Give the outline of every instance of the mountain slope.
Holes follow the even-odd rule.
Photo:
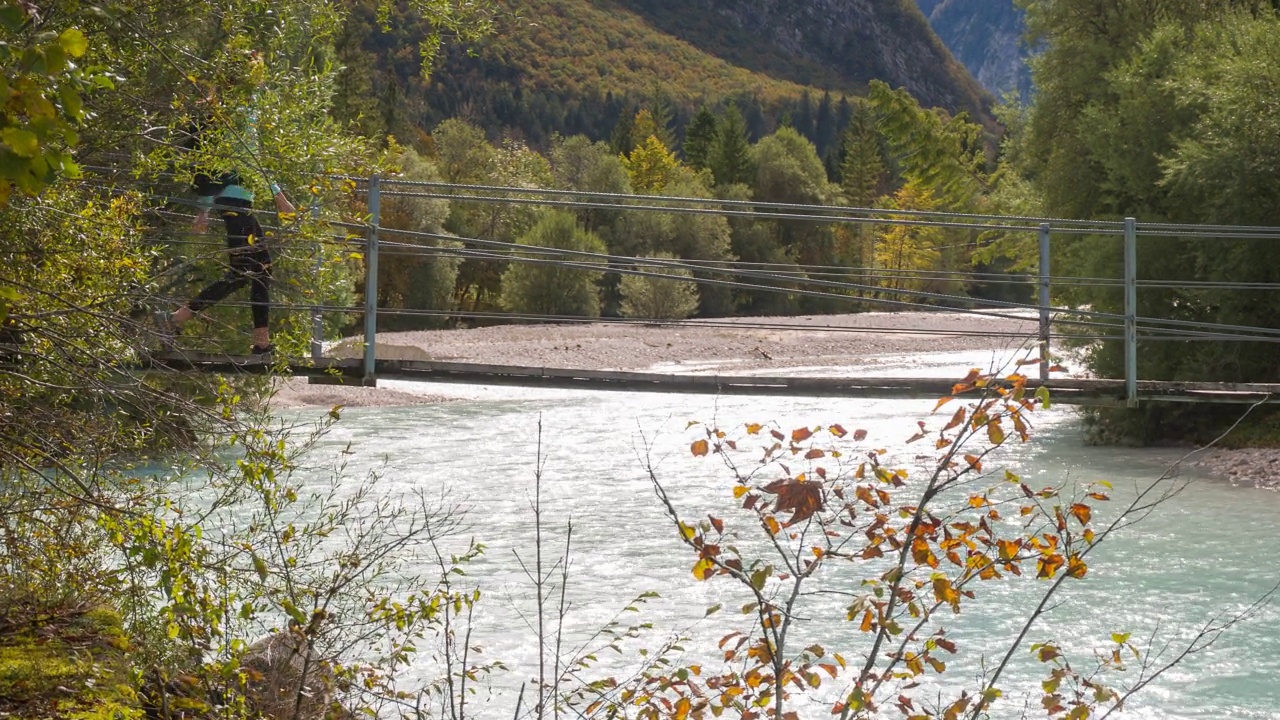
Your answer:
[[[846,120],[849,112],[846,97],[865,94],[868,81],[876,78],[909,90],[926,105],[966,112],[988,122],[991,99],[950,55],[911,0],[666,0],[502,0],[496,33],[473,48],[448,47],[429,81],[420,77],[414,44],[424,35],[420,20],[399,7],[385,32],[374,18],[374,0],[352,0],[353,28],[340,42],[341,61],[349,68],[339,95],[340,116],[359,119],[373,135],[386,130],[403,138],[452,116],[466,118],[498,135],[510,134],[540,146],[556,134],[607,137],[620,116],[635,113],[635,105],[667,101],[679,127],[699,105],[737,101],[754,136],[773,131],[784,116],[812,111],[811,102],[835,107]]]
[[[809,0],[783,3],[772,0],[616,0],[617,4],[637,12],[658,29],[686,41],[710,54],[763,75],[823,89],[857,91],[874,78],[908,90],[923,104],[983,116],[990,99],[931,30],[925,17],[911,0]]]
[[[926,13],[935,32],[986,89],[997,94],[1016,89],[1025,99],[1032,88],[1029,68],[1026,63],[1027,51],[1022,41],[1023,27],[1023,11],[1014,6],[1014,0],[918,0],[921,10]]]

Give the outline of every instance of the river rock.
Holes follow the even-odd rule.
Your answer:
[[[259,640],[251,645],[242,659],[242,667],[249,672],[250,680],[245,690],[251,706],[263,717],[273,720],[310,720],[345,717],[334,697],[335,678],[330,665],[309,645],[305,636],[298,632],[282,631]],[[301,688],[302,702],[298,704],[298,695]]]
[[[1242,449],[1216,449],[1194,460],[1195,464],[1213,474],[1226,478],[1234,484],[1269,489],[1280,489],[1280,448],[1244,448]]]

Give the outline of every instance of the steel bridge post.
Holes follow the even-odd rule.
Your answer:
[[[369,178],[368,195],[369,224],[367,231],[365,298],[365,321],[364,378],[365,382],[375,382],[376,337],[378,285],[378,250],[380,215],[380,175],[374,174]]]
[[[1050,247],[1051,227],[1049,223],[1042,223],[1039,229],[1039,337],[1040,377],[1041,381],[1049,381],[1049,369],[1051,365],[1050,352],[1051,329],[1050,324],[1050,309],[1051,305],[1050,292]]]
[[[1129,217],[1124,220],[1124,318],[1125,382],[1127,406],[1131,408],[1138,407],[1137,379],[1137,246],[1136,218]]]
[[[318,293],[311,313],[312,327],[312,335],[310,348],[313,361],[320,361],[323,356],[323,322]],[[315,250],[316,256],[314,270],[314,277],[318,278],[323,269],[323,241],[317,241]],[[318,221],[320,216],[320,209],[318,201],[311,204],[311,214],[313,221]]]

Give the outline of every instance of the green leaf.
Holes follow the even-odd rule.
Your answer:
[[[1111,636],[1112,641],[1118,644],[1124,644],[1128,642],[1130,638],[1130,633],[1113,633]]]
[[[26,14],[16,4],[5,4],[0,10],[0,25],[10,32],[15,33],[21,29],[27,20]]]
[[[1036,399],[1040,402],[1043,408],[1047,410],[1051,408],[1050,393],[1047,387],[1041,386],[1036,390],[1035,395]]]
[[[266,563],[261,557],[254,553],[252,556],[252,561],[255,569],[260,579],[264,581],[267,579],[268,573],[268,569]]]
[[[27,158],[34,158],[39,152],[39,139],[35,134],[25,129],[10,127],[0,131],[0,140],[17,156]]]
[[[88,48],[88,41],[82,32],[76,28],[69,28],[62,33],[58,38],[58,46],[68,55],[75,58],[83,56]]]
[[[74,88],[69,85],[65,85],[60,89],[59,94],[62,106],[65,113],[70,117],[78,121],[83,118],[83,102],[79,94]]]

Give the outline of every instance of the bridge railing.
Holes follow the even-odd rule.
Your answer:
[[[1047,378],[1056,343],[1122,342],[1125,394],[1129,403],[1137,403],[1141,344],[1149,342],[1199,342],[1280,343],[1280,329],[1140,314],[1139,299],[1142,288],[1201,287],[1237,292],[1275,292],[1280,284],[1145,277],[1140,273],[1138,245],[1145,238],[1175,238],[1217,242],[1236,240],[1273,242],[1280,239],[1280,227],[1141,223],[1133,218],[1117,220],[1080,220],[780,203],[653,195],[633,195],[554,189],[447,184],[376,176],[348,179],[367,204],[367,219],[361,224],[334,224],[347,231],[338,240],[362,251],[365,293],[359,305],[341,307],[316,304],[306,307],[283,305],[284,309],[310,311],[313,330],[311,353],[314,359],[324,358],[324,318],[329,312],[363,316],[363,372],[368,379],[375,378],[379,317],[429,314],[429,310],[379,307],[379,266],[387,253],[539,263],[599,269],[586,261],[606,262],[610,273],[672,277],[659,271],[675,268],[696,273],[690,282],[761,292],[780,292],[803,297],[840,298],[863,307],[949,311],[981,316],[1035,318],[1037,330],[1033,340],[1038,347],[1040,377]],[[383,202],[389,198],[412,198],[464,203],[625,212],[708,215],[733,219],[894,228],[930,228],[970,231],[969,243],[978,243],[987,234],[997,233],[1035,243],[1037,263],[1032,271],[1002,278],[974,271],[916,271],[874,266],[756,266],[740,262],[680,259],[668,260],[528,247],[488,237],[458,237],[383,226]],[[1062,273],[1053,267],[1055,242],[1075,235],[1113,239],[1121,259],[1116,277],[1089,277]],[[898,278],[1033,285],[1029,301],[987,299],[886,281]],[[1054,291],[1073,287],[1112,288],[1124,295],[1118,311],[1053,304]],[[430,315],[551,322],[571,319],[463,311],[430,311]],[[415,241],[460,240],[463,248],[429,247],[387,239],[383,236]]]

